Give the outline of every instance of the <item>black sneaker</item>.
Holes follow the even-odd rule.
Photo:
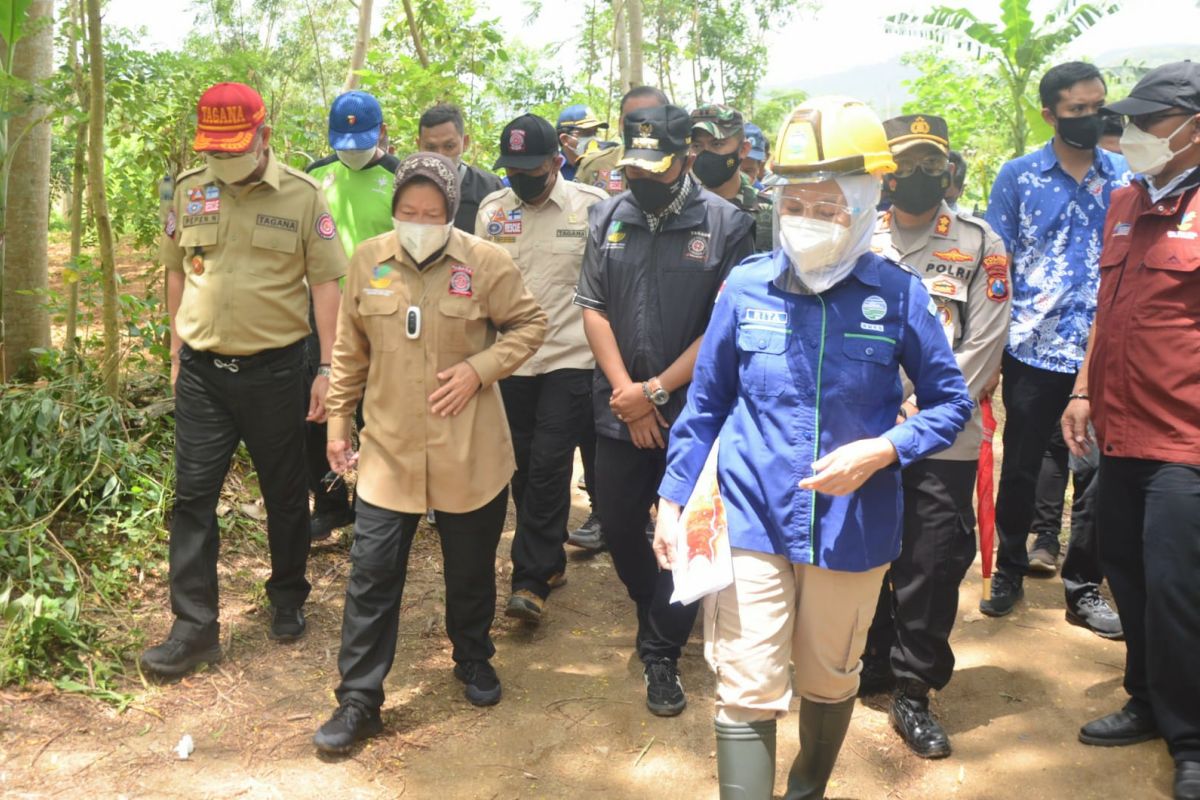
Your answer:
[[[983,614],[993,617],[1000,617],[1008,615],[1023,597],[1023,579],[1019,577],[1011,577],[1002,572],[997,571],[992,578],[990,599],[980,600],[979,609]]]
[[[1083,593],[1073,602],[1069,602],[1066,612],[1066,619],[1069,623],[1086,628],[1102,638],[1113,640],[1123,639],[1123,629],[1119,616],[1101,595],[1098,589],[1092,588]]]
[[[892,691],[896,686],[897,682],[888,658],[876,656],[868,657],[864,656],[862,660],[863,666],[859,676],[859,688],[857,693],[860,698]]]
[[[593,552],[601,552],[607,548],[603,538],[600,521],[593,510],[581,526],[568,534],[568,543],[576,547]]]
[[[454,676],[465,684],[465,696],[474,706],[489,706],[498,703],[501,698],[501,687],[497,674],[487,659],[457,663],[454,668]]]
[[[313,737],[313,743],[320,752],[332,754],[344,754],[350,751],[355,743],[379,734],[384,727],[378,710],[369,710],[353,702],[346,702],[336,709],[330,719],[321,726]]]
[[[893,698],[889,711],[889,718],[893,727],[913,752],[921,758],[933,759],[944,758],[951,754],[950,742],[943,728],[930,711],[928,697],[918,698],[907,696],[898,691]]]
[[[302,609],[297,608],[291,609],[275,608],[273,618],[268,635],[271,640],[284,642],[298,640],[306,633],[306,623]]]
[[[1031,574],[1037,574],[1049,577],[1054,576],[1058,569],[1058,557],[1061,547],[1060,543],[1056,535],[1048,533],[1038,533],[1032,548],[1028,552],[1029,567]]]
[[[543,612],[545,601],[529,590],[522,589],[513,592],[509,599],[505,611],[506,616],[523,620],[535,624],[540,622]]]
[[[663,657],[649,659],[645,662],[644,674],[647,696],[647,707],[654,714],[660,716],[674,716],[680,714],[687,703],[675,660]]]
[[[143,652],[140,658],[140,665],[143,671],[161,677],[170,678],[182,676],[190,672],[202,663],[215,664],[221,661],[223,656],[220,646],[215,642],[209,645],[200,645],[169,637],[166,641]]]
[[[322,541],[328,539],[332,534],[334,530],[353,524],[355,520],[355,515],[353,509],[348,507],[337,510],[316,512],[310,519],[310,541]]]

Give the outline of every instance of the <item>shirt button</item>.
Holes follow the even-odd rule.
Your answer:
[[[874,353],[874,348],[872,347],[868,347],[864,352],[868,355],[873,355]]]
[[[1106,446],[1106,452],[1110,452],[1109,453],[1113,452],[1114,448],[1111,444]]]
[[[761,337],[758,341],[758,345],[761,347],[765,347],[767,344],[767,340],[765,337]]]

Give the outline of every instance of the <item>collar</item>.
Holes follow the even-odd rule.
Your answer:
[[[1180,195],[1193,185],[1200,182],[1200,166],[1194,166],[1178,175],[1161,188],[1154,186],[1150,177],[1144,178],[1145,187],[1151,203],[1159,203],[1163,200]]]
[[[1056,167],[1061,168],[1058,157],[1053,148],[1053,136],[1037,153],[1039,169],[1044,173],[1049,171]],[[1098,173],[1105,176],[1112,176],[1114,172],[1106,151],[1097,146],[1093,150],[1092,168]]]
[[[803,288],[791,267],[790,261],[783,249],[778,247],[772,254],[773,282],[778,289],[796,294],[813,294]],[[874,256],[876,255],[869,251],[859,257],[853,270],[848,277],[853,277],[866,286],[876,288],[881,285],[880,272],[880,263],[882,259]],[[841,285],[840,281],[835,287]]]
[[[950,239],[954,238],[954,222],[955,214],[944,200],[939,203],[938,211],[925,231],[916,233],[916,237],[909,251],[916,252],[926,245],[928,238]],[[879,215],[875,234],[889,233],[893,231],[894,212],[890,209]]]
[[[398,237],[394,235],[387,236],[378,255],[377,261],[382,261],[390,258],[401,264],[409,266],[423,274],[429,273],[447,258],[462,263],[468,263],[470,254],[470,243],[467,235],[456,227],[452,227],[447,243],[444,247],[441,256],[421,270],[400,245]]]
[[[663,223],[658,232],[680,229],[690,229],[702,224],[706,215],[706,208],[703,198],[706,193],[715,198],[688,176],[693,191],[682,193],[687,198],[678,212]],[[630,191],[618,195],[619,201],[611,219],[635,225],[644,229],[650,230],[646,215],[636,204]]]
[[[273,149],[268,148],[267,155],[267,164],[259,183],[266,183],[273,189],[278,191],[280,187],[280,181],[281,167],[273,152]]]

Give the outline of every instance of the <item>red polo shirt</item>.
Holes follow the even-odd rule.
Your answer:
[[[1088,386],[1094,423],[1103,455],[1200,465],[1200,172],[1198,168],[1184,183],[1188,190],[1154,204],[1141,181],[1112,193],[1100,262],[1101,279]]]

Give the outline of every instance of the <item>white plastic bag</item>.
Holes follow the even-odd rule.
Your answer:
[[[732,555],[730,550],[727,521],[717,479],[719,441],[714,443],[691,495],[681,514],[679,523],[673,533],[674,551],[672,566],[674,585],[671,602],[687,604],[728,587],[733,581]]]

